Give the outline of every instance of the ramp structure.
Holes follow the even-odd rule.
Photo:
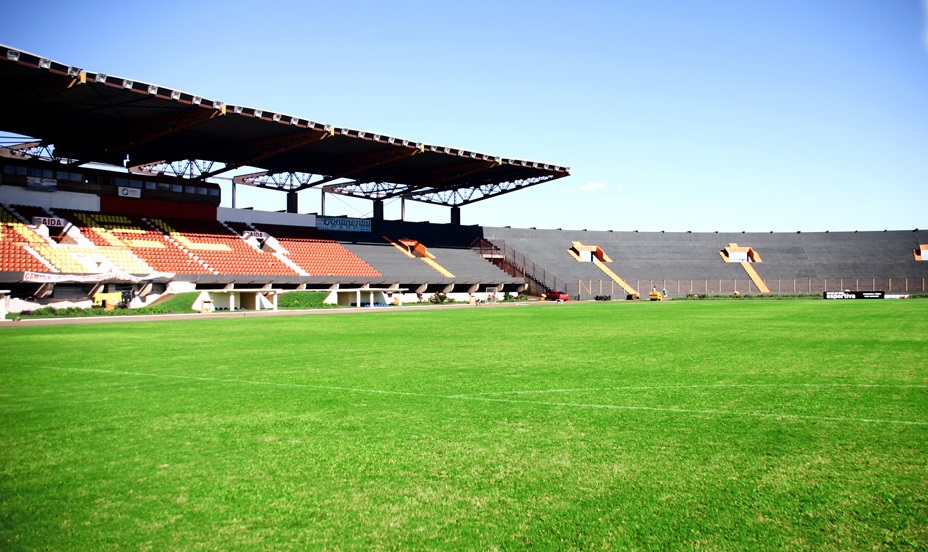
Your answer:
[[[762,293],[770,293],[770,289],[763,280],[751,264],[763,262],[760,256],[752,247],[740,246],[736,243],[730,243],[725,248],[720,251],[720,255],[725,262],[732,263],[736,262],[740,264],[752,282],[758,289]]]
[[[433,269],[447,278],[454,278],[454,274],[438,263],[435,255],[429,252],[427,247],[416,240],[408,238],[402,238],[396,241],[391,240],[388,236],[384,236],[384,239],[408,257],[418,259],[422,261]]]
[[[612,280],[618,284],[627,294],[637,295],[638,291],[636,290],[604,263],[613,261],[598,245],[585,245],[578,241],[574,241],[568,253],[579,262],[591,262]]]

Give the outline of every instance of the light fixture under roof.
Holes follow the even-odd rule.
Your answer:
[[[123,87],[126,89],[132,89],[134,85],[134,82],[130,80],[127,79],[123,81]]]
[[[96,75],[95,82],[103,83],[106,83],[107,77],[107,75],[102,73],[99,73]]]
[[[202,99],[200,96],[193,96],[192,101],[192,102],[194,105],[198,105],[201,103]]]
[[[263,116],[263,110],[255,109],[254,112],[254,117],[257,118],[262,118]]]
[[[233,112],[236,114],[241,114],[243,110],[242,106],[239,106],[237,105],[233,107]]]
[[[78,76],[80,73],[80,69],[79,69],[75,67],[68,67],[68,68],[67,72],[68,76],[73,78]]]
[[[158,86],[151,83],[148,87],[148,93],[154,95],[158,93]]]
[[[181,96],[181,92],[177,90],[173,90],[171,93],[171,99],[174,100],[179,100]]]
[[[281,117],[282,116],[278,113],[275,113],[272,117],[272,119],[276,122],[280,121]]]
[[[40,58],[38,65],[40,69],[49,69],[51,66],[51,60],[47,58]]]
[[[21,54],[17,51],[13,50],[8,50],[7,53],[7,59],[11,61],[19,61],[20,55]]]

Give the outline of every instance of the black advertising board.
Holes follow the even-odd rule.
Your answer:
[[[822,293],[824,299],[885,299],[885,291],[826,291]]]

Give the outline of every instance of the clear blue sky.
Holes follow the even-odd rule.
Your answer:
[[[462,208],[463,223],[522,227],[659,231],[792,231],[912,229],[928,227],[928,0],[755,0],[433,2],[379,1],[86,2],[6,3],[0,28],[0,42],[82,68],[179,89],[213,99],[296,115],[332,125],[368,130],[413,140],[572,167],[571,177]],[[275,210],[285,208],[285,194],[240,188],[238,205]],[[448,209],[407,202],[407,220],[449,221]],[[369,202],[327,199],[327,214],[363,215],[371,210]],[[319,192],[312,190],[300,194],[300,211],[319,211]],[[399,218],[399,203],[387,204],[386,217]]]

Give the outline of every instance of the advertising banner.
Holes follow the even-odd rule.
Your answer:
[[[361,219],[345,217],[330,217],[318,216],[316,219],[316,227],[321,230],[325,231],[354,232],[372,232],[371,219]]]
[[[885,298],[885,291],[827,291],[823,293],[823,299],[881,299]]]
[[[141,198],[141,190],[133,188],[125,187],[118,187],[118,194],[120,197],[133,198]]]
[[[113,281],[135,283],[145,282],[158,279],[173,279],[174,273],[153,273],[146,276],[139,277],[123,272],[113,272],[79,275],[73,274],[41,273],[26,271],[23,276],[23,282],[38,283],[93,283],[109,281]]]
[[[26,181],[26,188],[30,190],[48,192],[52,192],[57,190],[57,181],[58,180],[38,177],[27,176]]]

